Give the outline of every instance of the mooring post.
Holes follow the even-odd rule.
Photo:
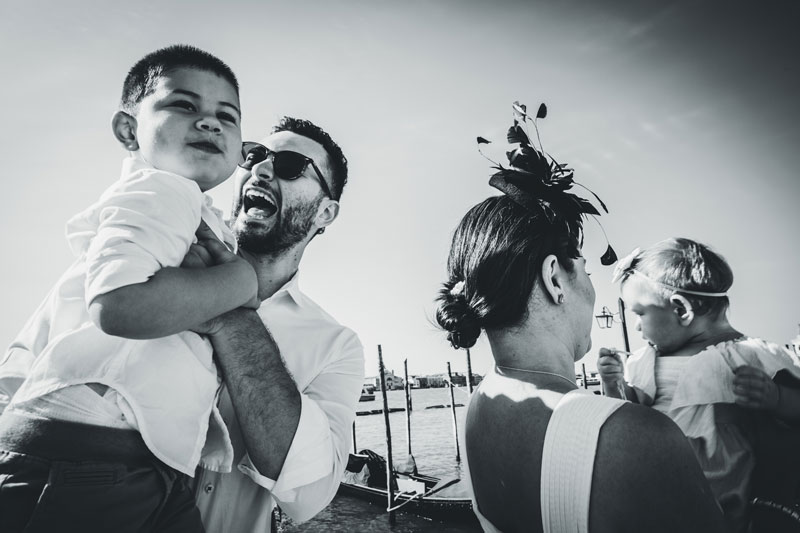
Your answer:
[[[355,419],[352,426],[352,434],[353,450],[356,455],[358,452],[356,438],[356,426]]]
[[[582,375],[583,387],[584,389],[588,389],[587,375],[586,372],[585,365],[586,364],[582,363]]]
[[[407,359],[404,360],[405,384],[406,415],[407,452],[409,456],[412,454],[411,436],[411,413],[412,407],[410,391],[410,387],[408,373]]]
[[[387,466],[387,474],[386,478],[387,484],[387,507],[390,525],[395,523],[395,513],[392,509],[394,504],[392,483],[394,474],[393,469],[392,450],[391,431],[389,417],[389,409],[386,388],[385,372],[381,346],[382,345],[378,345],[379,370],[381,391],[383,402],[383,409],[385,425],[387,449],[387,456],[386,460]]]
[[[471,357],[470,350],[466,348],[467,371],[467,378],[468,390],[471,396],[473,390],[472,370],[471,367]]]
[[[455,443],[456,455],[456,461],[460,463],[460,451],[458,439],[458,433],[456,411],[455,403],[454,398],[454,387],[452,375],[450,362],[447,362],[447,368],[450,390],[451,407],[452,411],[453,419],[453,426]]]

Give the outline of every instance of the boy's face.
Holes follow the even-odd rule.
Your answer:
[[[165,74],[159,80],[154,91],[140,102],[136,115],[136,138],[141,156],[154,168],[175,173],[196,182],[203,191],[213,188],[231,175],[240,159],[241,148],[240,107],[238,96],[233,86],[223,78],[211,72],[190,68],[180,68]]]
[[[661,354],[667,354],[675,351],[682,347],[688,340],[689,331],[681,325],[679,317],[670,301],[657,292],[649,281],[640,278],[636,276],[632,276],[622,284],[622,296],[627,306],[637,317],[635,328],[642,333],[642,337],[651,344],[656,346]]]

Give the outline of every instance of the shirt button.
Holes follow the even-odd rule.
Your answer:
[[[207,494],[211,493],[212,492],[214,488],[213,484],[208,483],[204,488],[204,492]]]

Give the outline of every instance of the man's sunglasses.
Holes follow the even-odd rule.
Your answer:
[[[278,151],[273,151],[258,142],[243,142],[241,151],[243,160],[239,165],[242,169],[251,170],[256,165],[271,157],[274,174],[278,178],[285,180],[294,180],[300,177],[310,164],[314,170],[325,194],[332,199],[334,198],[321,172],[315,162],[310,158],[298,152],[286,150]]]

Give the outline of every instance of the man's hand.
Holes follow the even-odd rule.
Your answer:
[[[757,368],[745,365],[738,368],[734,371],[733,389],[736,404],[746,408],[764,410],[774,413],[778,410],[780,399],[779,386],[764,372]]]
[[[598,356],[597,367],[600,377],[604,384],[608,386],[616,386],[617,383],[624,382],[624,366],[619,355],[616,350],[604,348],[600,348]]]

